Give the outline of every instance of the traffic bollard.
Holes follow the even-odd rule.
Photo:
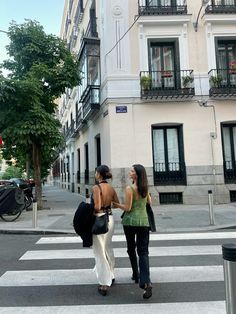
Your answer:
[[[213,202],[213,197],[212,190],[208,190],[208,197],[209,211],[210,225],[214,225],[215,224],[214,221],[214,217]]]
[[[33,199],[33,212],[32,210],[33,214],[33,220],[32,222],[33,228],[37,228],[37,203],[36,199]]]
[[[223,244],[222,246],[222,250],[224,262],[223,264],[224,270],[225,291],[226,299],[226,314],[235,314],[236,312],[236,244],[235,244],[229,243],[231,244]]]

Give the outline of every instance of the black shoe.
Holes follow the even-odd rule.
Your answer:
[[[145,299],[149,299],[152,295],[152,286],[150,285],[146,285],[144,289],[143,298]]]
[[[139,278],[133,274],[131,278],[131,279],[135,281],[135,283],[139,283]]]
[[[111,286],[113,286],[115,282],[115,278],[113,278],[112,281]]]
[[[105,286],[98,286],[98,290],[99,294],[103,295],[101,296],[106,296],[107,294],[107,288],[102,288]]]

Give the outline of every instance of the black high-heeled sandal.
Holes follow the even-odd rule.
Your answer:
[[[101,296],[106,296],[107,294],[107,287],[104,288],[104,286],[100,286],[102,285],[98,286],[98,290],[99,294],[103,295]]]
[[[149,283],[148,285],[145,285],[144,289],[143,298],[145,299],[149,299],[152,295],[152,287]]]

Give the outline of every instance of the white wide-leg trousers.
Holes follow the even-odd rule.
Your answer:
[[[107,233],[99,235],[93,235],[93,248],[95,259],[95,266],[94,270],[95,270],[99,285],[102,285],[111,286],[112,280],[114,277],[114,271],[115,261],[114,254],[112,246],[112,238],[114,231],[114,219],[112,215],[109,215],[109,223],[108,225],[109,229]]]

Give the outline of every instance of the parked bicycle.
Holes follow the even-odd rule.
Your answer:
[[[26,207],[26,203],[25,194],[23,190],[13,185],[1,185],[0,188],[0,218],[5,221],[10,222],[14,221],[20,216],[22,212]]]

